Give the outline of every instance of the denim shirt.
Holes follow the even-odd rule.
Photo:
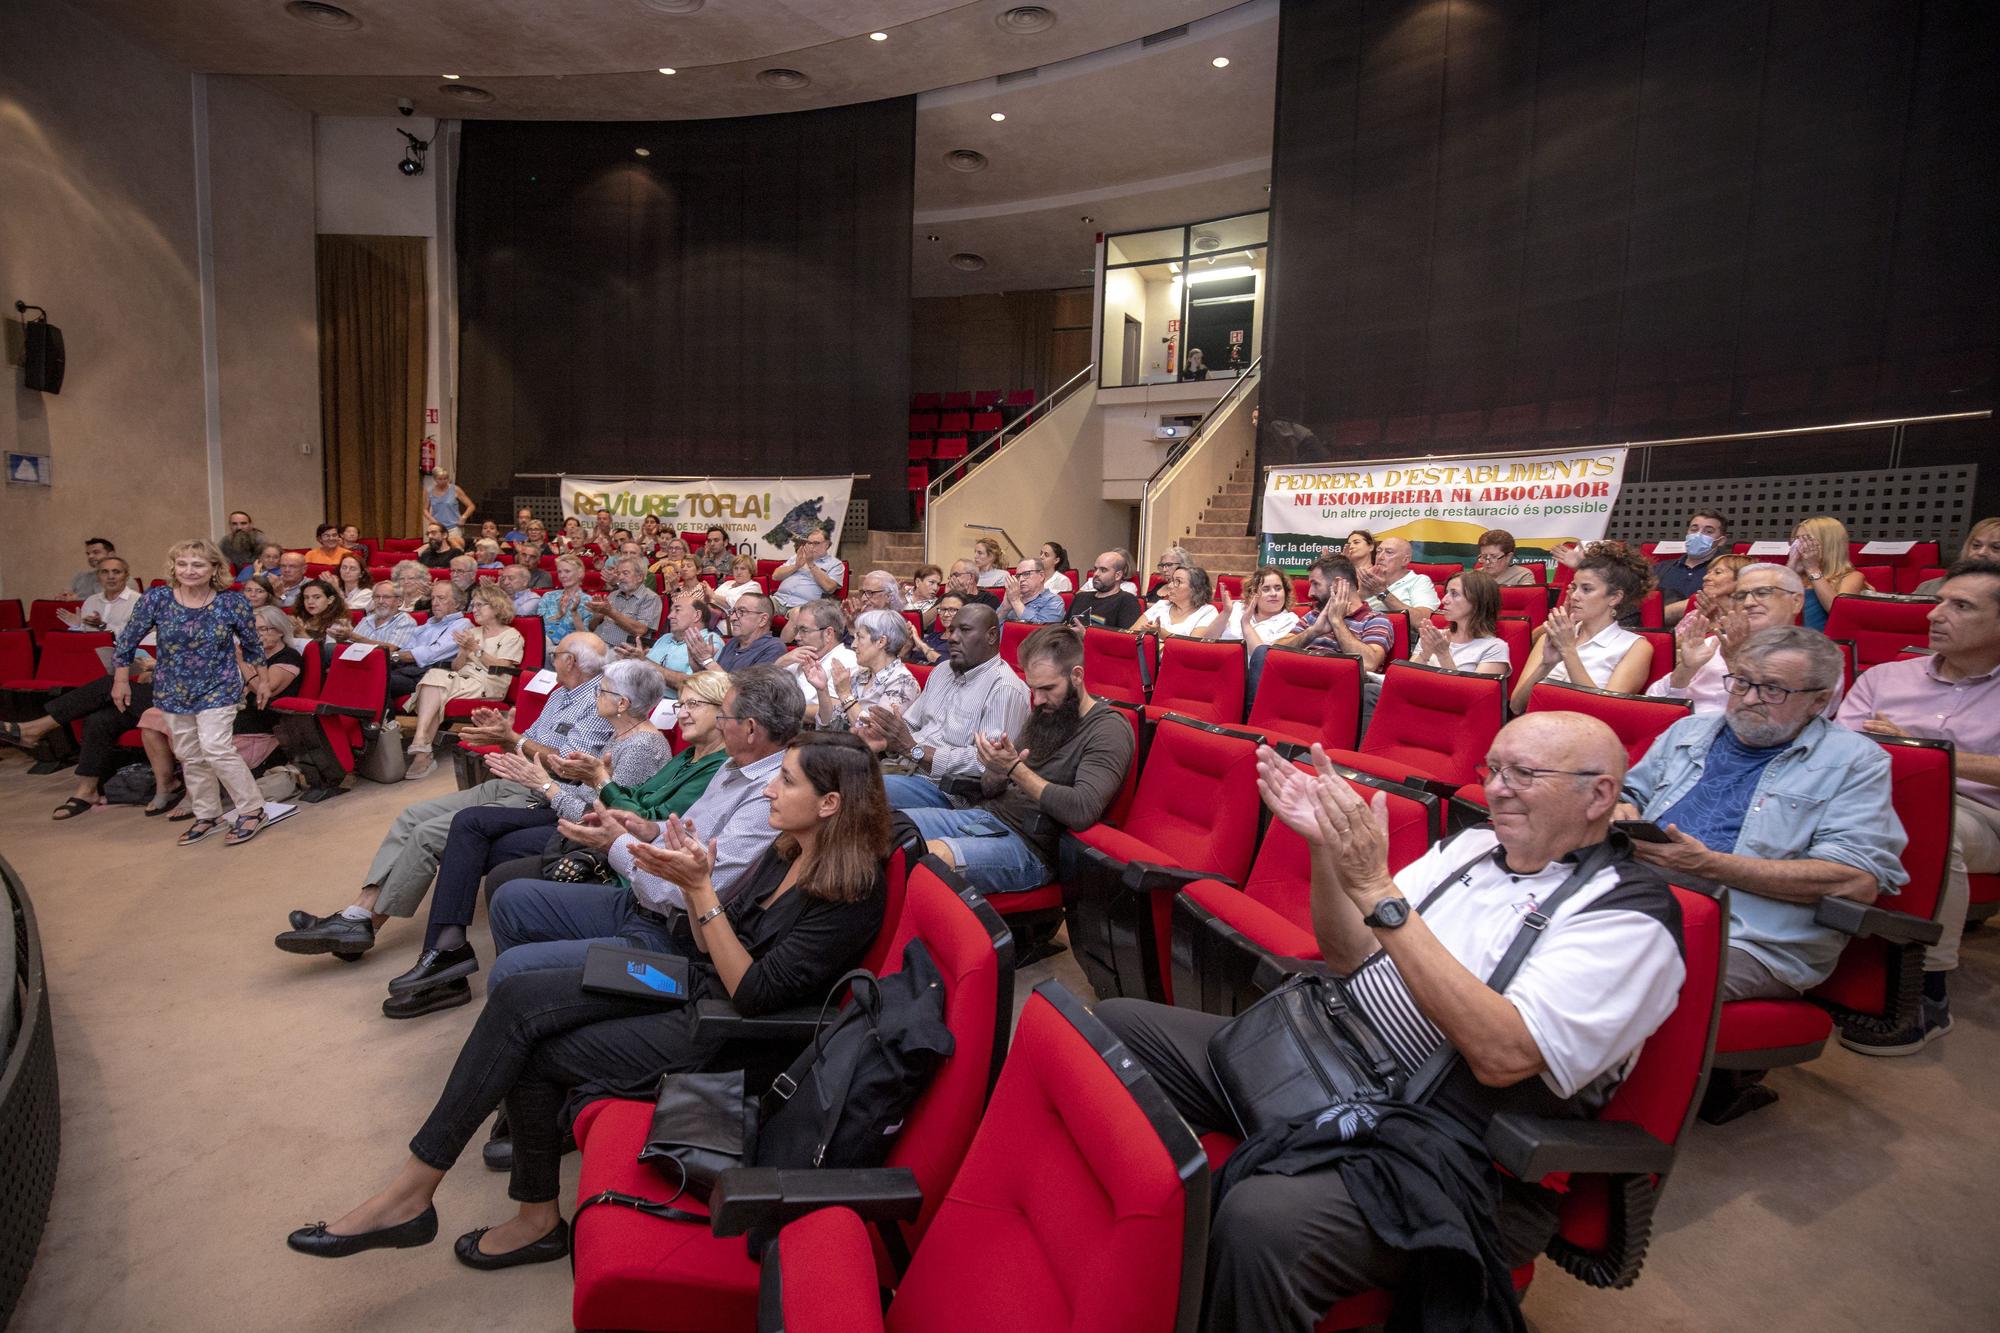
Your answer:
[[[1896,893],[1908,879],[1900,859],[1908,838],[1891,805],[1891,761],[1876,742],[1816,717],[1762,772],[1734,847],[1723,850],[1763,860],[1814,859],[1852,866],[1873,876],[1881,893]],[[1802,990],[1818,983],[1831,971],[1846,941],[1843,933],[1813,924],[1813,905],[1783,902],[1737,888],[1730,896],[1730,945],[1752,954],[1782,980]],[[1627,776],[1623,795],[1650,820],[1672,807],[1702,777],[1709,748],[1726,715],[1718,713],[1686,717],[1664,732]]]

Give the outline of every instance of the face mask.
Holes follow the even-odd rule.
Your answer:
[[[1707,556],[1715,548],[1716,539],[1704,532],[1695,532],[1687,535],[1685,541],[1686,555],[1697,560]]]

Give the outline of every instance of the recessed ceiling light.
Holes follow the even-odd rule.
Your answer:
[[[447,73],[440,76],[447,80],[459,80],[462,76],[458,74]]]
[[[495,100],[495,95],[486,89],[461,83],[448,83],[439,86],[438,92],[462,101],[476,103],[487,103]]]
[[[975,150],[961,148],[948,151],[944,156],[944,162],[952,170],[967,173],[977,172],[986,169],[988,161],[985,155]]]
[[[651,149],[644,147],[635,147],[634,152],[635,156],[643,158],[651,156]]]
[[[340,29],[355,29],[361,27],[361,22],[354,14],[335,5],[317,2],[313,0],[291,0],[285,6],[285,10],[291,17],[317,26]]]
[[[663,13],[678,16],[683,16],[695,13],[704,7],[705,0],[640,0],[641,5]]]
[[[673,75],[677,74],[677,69],[670,67],[658,67],[658,73],[662,75]]]
[[[1006,114],[999,112],[995,112],[990,114],[990,119],[995,122],[1002,122],[1007,119]]]
[[[962,271],[973,272],[984,269],[987,265],[986,258],[974,252],[960,252],[951,255],[948,262],[955,268]]]
[[[1010,8],[995,17],[996,24],[1004,31],[1016,35],[1028,35],[1045,31],[1057,22],[1057,14],[1052,8],[1036,5],[1026,5]]]
[[[927,235],[926,239],[930,242],[939,242],[942,238],[937,234],[933,233]]]
[[[1080,216],[1079,221],[1087,224],[1096,221],[1093,217],[1086,215]]]
[[[809,85],[811,81],[808,75],[798,70],[780,67],[773,67],[759,72],[755,77],[759,83],[769,87],[791,90],[801,89]]]
[[[878,42],[887,41],[888,33],[878,31],[869,33],[870,40]]]
[[[1211,61],[1212,66],[1218,69],[1225,68],[1230,64],[1230,60],[1226,57],[1218,56]]]

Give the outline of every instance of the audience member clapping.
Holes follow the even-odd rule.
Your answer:
[[[1722,713],[1731,699],[1726,687],[1732,647],[1765,629],[1791,625],[1799,618],[1804,600],[1804,584],[1797,574],[1787,567],[1733,556],[1716,559],[1742,562],[1732,567],[1710,570],[1703,588],[1675,628],[1677,652],[1673,669],[1650,684],[1645,692],[1652,697],[1688,699],[1695,713]]]
[[[817,696],[805,673],[807,668],[816,665],[825,669],[837,663],[850,673],[857,667],[853,652],[845,643],[848,625],[847,617],[839,602],[829,598],[806,604],[797,610],[785,628],[792,646],[777,659],[777,664],[790,672],[805,702],[809,719],[815,717]]]
[[[936,599],[929,614],[924,618],[926,627],[922,635],[913,637],[907,655],[910,660],[934,666],[949,655],[956,617],[967,603],[964,597],[955,592],[947,591]]]
[[[1449,628],[1439,629],[1427,616],[1417,622],[1417,643],[1413,646],[1412,660],[1419,664],[1504,678],[1509,672],[1510,656],[1507,644],[1496,636],[1500,602],[1498,581],[1482,570],[1475,568],[1449,578],[1440,608]]]
[[[113,554],[102,557],[95,570],[97,589],[87,597],[72,620],[68,613],[63,613],[66,622],[74,630],[117,633],[122,629],[139,600],[140,592],[131,582],[129,567],[123,557]]]
[[[748,555],[736,555],[729,561],[725,575],[714,590],[718,601],[725,607],[733,607],[737,598],[745,592],[762,592],[761,585],[755,577],[755,559]]]
[[[869,708],[879,707],[901,711],[914,702],[921,688],[901,660],[912,640],[909,624],[900,614],[885,609],[865,610],[853,621],[853,668],[837,656],[804,664],[799,671],[812,693],[813,714],[822,728],[846,729]]]
[[[468,623],[460,593],[456,586],[447,581],[432,582],[429,618],[411,631],[407,640],[390,658],[389,691],[392,696],[413,693],[429,669],[453,661],[459,649],[455,636]]]
[[[1243,642],[1247,652],[1289,639],[1301,629],[1301,620],[1290,608],[1291,582],[1276,566],[1261,566],[1252,574],[1241,602],[1234,598],[1225,585],[1222,589],[1220,613],[1203,632],[1201,637],[1213,641]]]
[[[556,578],[558,586],[542,594],[539,611],[545,632],[552,643],[570,634],[587,628],[588,596],[581,588],[587,568],[581,555],[572,553],[559,556],[556,562]]]
[[[443,723],[446,704],[458,698],[496,700],[506,693],[510,679],[518,670],[526,649],[520,633],[512,628],[514,613],[511,601],[494,585],[482,584],[472,589],[469,602],[470,623],[457,628],[452,637],[457,650],[450,662],[431,667],[421,679],[407,707],[417,720],[405,780],[417,780],[431,772],[434,740]]]
[[[709,611],[706,588],[680,593],[672,599],[667,627],[645,655],[662,676],[666,697],[676,699],[683,684],[697,672],[693,657],[698,650],[702,661],[712,663],[722,647],[722,637],[708,627]]]
[[[847,573],[845,564],[831,553],[829,537],[823,529],[816,529],[805,537],[798,539],[793,558],[773,570],[771,576],[776,584],[774,598],[780,610],[788,615],[796,608],[825,597],[838,595]]]
[[[1210,602],[1213,583],[1208,572],[1197,565],[1175,569],[1162,586],[1162,595],[1132,629],[1135,634],[1155,634],[1163,637],[1199,636],[1221,615]]]
[[[348,610],[367,610],[372,601],[373,585],[368,576],[368,570],[360,557],[351,553],[343,556],[338,565],[336,575],[343,603]]]
[[[944,779],[978,774],[982,766],[974,741],[978,736],[1016,735],[1028,711],[1028,693],[1023,682],[999,655],[1000,621],[991,607],[978,604],[964,606],[953,620],[945,666],[932,671],[916,701],[900,713],[882,706],[859,709],[851,727],[897,771]]]
[[[1618,623],[1628,608],[1635,608],[1652,585],[1651,564],[1618,544],[1604,543],[1589,548],[1579,563],[1563,603],[1550,611],[1542,633],[1518,675],[1510,703],[1516,713],[1525,711],[1534,686],[1540,682],[1569,683],[1626,693],[1639,692],[1651,678],[1652,648],[1648,641]]]
[[[621,554],[606,563],[605,572],[612,585],[606,592],[585,602],[586,626],[614,648],[624,645],[642,646],[642,640],[656,632],[660,623],[662,604],[659,594],[645,586],[646,568],[644,559],[636,554]]]
[[[246,581],[252,578],[265,578],[274,582],[280,577],[285,550],[280,543],[265,541],[258,548],[254,559],[237,571],[238,579]],[[300,561],[300,571],[303,576],[303,560]]]
[[[1436,609],[1439,600],[1436,587],[1428,577],[1409,568],[1413,553],[1411,544],[1402,537],[1384,537],[1377,543],[1374,560],[1368,565],[1356,565],[1358,587],[1373,608],[1388,614],[1418,613],[1421,617]]]
[[[1354,567],[1344,555],[1322,554],[1308,571],[1308,589],[1315,613],[1285,645],[1309,652],[1345,654],[1359,659],[1365,672],[1381,672],[1394,645],[1394,631],[1387,617],[1369,607],[1357,590]],[[1249,650],[1246,683],[1254,697],[1268,653],[1269,644]]]
[[[1031,624],[1054,624],[1064,619],[1064,606],[1060,596],[1046,587],[1047,570],[1042,559],[1031,557],[1022,560],[1006,578],[1001,608],[1002,621],[1018,621]]]

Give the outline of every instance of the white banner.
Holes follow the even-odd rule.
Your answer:
[[[1324,549],[1337,548],[1351,531],[1363,528],[1375,537],[1398,536],[1411,541],[1417,562],[1469,564],[1477,553],[1477,537],[1487,529],[1505,529],[1517,540],[1517,561],[1543,560],[1560,543],[1601,540],[1618,497],[1626,462],[1624,447],[1606,447],[1526,455],[1398,459],[1272,469],[1266,473],[1261,511],[1261,562],[1303,572]]]
[[[656,515],[668,530],[694,532],[716,525],[727,529],[734,549],[761,559],[788,559],[798,538],[819,525],[828,528],[837,551],[853,482],[852,476],[765,478],[697,478],[682,480],[649,480],[565,476],[560,483],[563,516],[577,516],[588,530],[598,509],[610,509],[616,525],[637,531],[646,515]]]

